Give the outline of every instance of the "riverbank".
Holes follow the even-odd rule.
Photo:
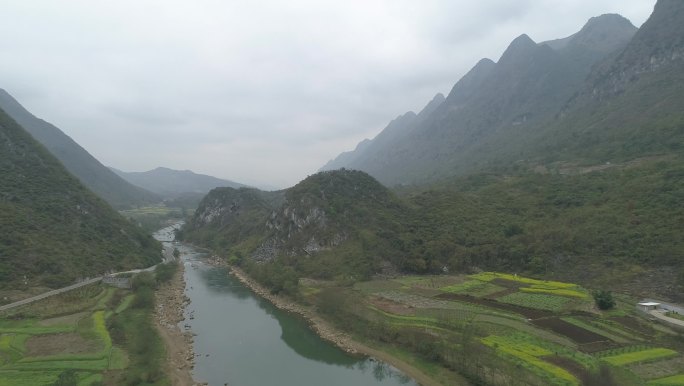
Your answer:
[[[184,320],[184,310],[189,301],[185,293],[184,266],[181,261],[178,269],[171,280],[160,287],[156,292],[156,306],[154,314],[155,324],[159,333],[163,340],[166,348],[166,373],[174,386],[181,386],[200,385],[193,380],[191,372],[194,365],[193,338],[192,333],[183,331],[178,327],[178,323]]]
[[[307,320],[313,330],[322,338],[330,342],[350,354],[365,355],[389,364],[393,366],[423,386],[437,386],[441,385],[414,366],[386,352],[374,349],[354,340],[351,336],[338,330],[308,307],[303,306],[285,297],[271,294],[270,291],[255,281],[239,268],[230,266],[233,275],[254,292],[270,302],[277,308],[298,314]],[[221,264],[219,258],[209,262],[215,265]]]

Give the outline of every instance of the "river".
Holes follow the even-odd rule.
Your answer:
[[[193,376],[197,381],[206,382],[212,386],[262,386],[277,385],[282,386],[413,385],[417,384],[388,364],[370,359],[350,355],[318,337],[301,317],[278,309],[246,287],[225,268],[217,268],[204,263],[204,254],[187,245],[176,244],[185,267],[186,295],[191,299],[186,311],[186,320],[180,323],[181,328],[190,330],[195,334],[194,347],[196,358]],[[156,237],[170,244],[168,228],[157,233]]]

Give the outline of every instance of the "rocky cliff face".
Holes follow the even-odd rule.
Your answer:
[[[190,240],[206,244],[209,239],[214,244],[231,247],[249,240],[249,245],[243,244],[242,254],[260,262],[270,261],[279,257],[314,256],[322,252],[332,250],[358,237],[359,233],[377,231],[383,214],[399,212],[400,207],[393,195],[375,180],[363,172],[343,170],[323,172],[309,177],[293,187],[282,192],[268,193],[252,189],[219,188],[209,193],[202,202],[184,231]],[[390,223],[386,228],[393,228]]]
[[[627,46],[613,58],[602,63],[597,70],[592,73],[589,79],[591,86],[591,93],[594,99],[605,99],[624,92],[629,85],[634,83],[646,74],[664,70],[669,66],[684,66],[684,2],[676,0],[661,0],[656,3],[654,11],[649,18],[636,33]]]

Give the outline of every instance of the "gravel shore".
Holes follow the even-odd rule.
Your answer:
[[[162,285],[156,292],[156,307],[154,315],[156,327],[165,344],[167,353],[167,374],[171,380],[173,386],[183,386],[202,385],[193,380],[191,372],[194,365],[193,338],[192,333],[188,331],[184,332],[178,327],[178,323],[184,320],[184,311],[190,299],[185,295],[184,266],[180,263],[179,268],[173,278],[169,282]]]

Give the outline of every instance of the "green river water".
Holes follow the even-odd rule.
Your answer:
[[[417,385],[412,380],[385,363],[369,359],[352,356],[323,340],[310,330],[305,321],[296,315],[277,309],[267,301],[259,297],[241,283],[224,268],[216,268],[203,263],[203,255],[189,246],[177,243],[185,268],[186,292],[191,301],[186,310],[186,320],[178,325],[195,334],[194,345],[196,360],[193,376],[197,381],[207,382],[212,386],[263,386],[276,385],[280,386]]]

